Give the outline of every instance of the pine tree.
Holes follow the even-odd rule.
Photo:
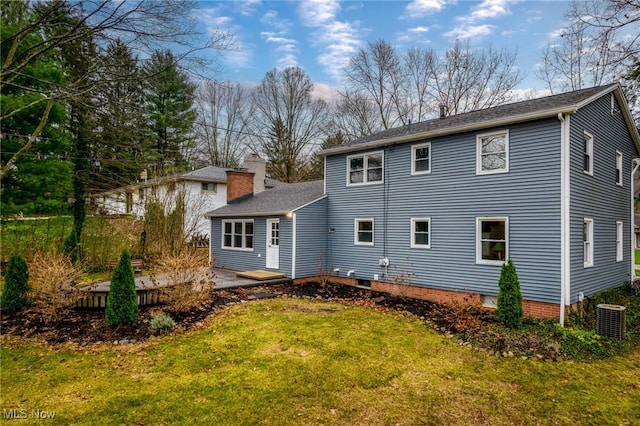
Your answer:
[[[120,325],[130,325],[135,324],[138,320],[138,307],[134,273],[129,252],[123,251],[111,278],[110,289],[107,301],[105,316],[107,324],[111,326]]]
[[[497,308],[496,315],[504,325],[510,328],[518,328],[521,324],[523,314],[522,303],[522,297],[519,280],[514,263],[511,258],[502,266],[499,282],[499,290],[497,298]]]
[[[26,262],[20,256],[12,256],[9,261],[5,278],[5,285],[0,304],[3,312],[10,313],[16,312],[30,304],[26,296],[28,288],[27,283],[29,274]]]
[[[195,94],[195,85],[190,82],[187,74],[178,67],[177,60],[171,52],[167,51],[155,51],[143,69],[143,73],[146,80],[145,92],[146,106],[151,127],[151,137],[155,144],[157,173],[166,172],[165,168],[184,168],[186,161],[184,154],[194,145],[193,129],[196,116],[193,106]]]

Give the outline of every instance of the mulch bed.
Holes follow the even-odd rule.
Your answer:
[[[0,322],[2,334],[42,341],[51,344],[71,343],[82,346],[97,343],[127,344],[146,340],[152,336],[149,325],[152,314],[162,311],[172,317],[176,324],[176,331],[188,331],[201,327],[205,319],[227,305],[282,295],[297,297],[330,300],[367,307],[384,311],[397,311],[418,317],[428,326],[443,334],[456,338],[461,343],[498,356],[518,356],[541,359],[557,359],[559,355],[558,344],[531,333],[505,333],[498,325],[490,312],[474,306],[450,306],[428,301],[398,297],[349,286],[328,284],[323,286],[314,283],[298,285],[288,284],[274,285],[267,287],[242,288],[216,291],[214,300],[191,309],[186,312],[174,312],[166,306],[145,306],[140,308],[138,323],[134,326],[107,327],[104,317],[104,309],[74,309],[67,311],[58,322],[46,322],[41,315],[27,309],[14,315],[3,314]]]

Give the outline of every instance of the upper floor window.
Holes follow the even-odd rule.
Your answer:
[[[585,173],[589,175],[593,175],[593,135],[587,132],[584,132],[583,161],[583,169]]]
[[[480,217],[476,219],[477,237],[477,256],[476,263],[495,264],[501,265],[508,257],[508,217]]]
[[[411,218],[411,233],[412,237],[411,244],[411,248],[430,248],[430,218]]]
[[[352,185],[383,182],[383,152],[375,152],[371,153],[351,156],[347,157],[347,166],[348,170],[347,185]]]
[[[623,166],[622,154],[620,151],[616,151],[616,168],[615,172],[616,184],[620,186],[624,185],[623,184],[622,172]]]
[[[355,223],[354,242],[355,245],[363,245],[374,246],[374,219],[355,219]]]
[[[477,174],[487,174],[508,172],[508,156],[509,134],[507,130],[502,132],[478,135],[477,138]]]
[[[425,144],[416,145],[412,146],[412,168],[411,173],[415,175],[416,174],[427,174],[431,172],[430,165],[431,167],[431,143],[423,143]]]
[[[206,193],[215,193],[217,189],[216,184],[217,183],[210,183],[202,182],[201,187],[201,192]]]

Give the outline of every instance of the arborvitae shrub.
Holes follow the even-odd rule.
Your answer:
[[[129,253],[125,251],[121,255],[118,264],[112,274],[109,293],[106,306],[105,317],[107,324],[111,326],[124,324],[128,325],[135,324],[138,319],[138,307],[134,274]]]
[[[522,304],[522,296],[518,277],[515,266],[511,258],[502,266],[499,282],[499,290],[497,298],[497,308],[496,315],[501,322],[506,326],[510,328],[517,328],[521,326],[523,313]]]
[[[25,307],[31,304],[26,295],[28,288],[27,282],[29,276],[27,263],[20,256],[12,256],[9,261],[5,278],[5,285],[0,304],[3,312],[10,313],[14,313]]]

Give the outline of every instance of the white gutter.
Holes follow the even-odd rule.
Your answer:
[[[291,275],[291,279],[296,279],[296,251],[297,229],[297,214],[292,212],[292,256]]]
[[[570,271],[570,204],[570,114],[565,117],[562,113],[558,113],[558,118],[561,123],[561,274],[560,315],[560,324],[564,327],[565,308],[570,298],[570,280],[571,276]]]
[[[636,267],[635,262],[635,210],[634,206],[635,202],[634,195],[635,194],[634,179],[635,174],[640,167],[640,159],[634,159],[632,164],[634,166],[631,172],[630,181],[630,192],[631,204],[630,211],[631,215],[630,220],[631,226],[630,224],[631,244],[630,250],[631,260],[631,267],[630,276],[631,284],[633,284],[635,277],[635,271]]]

